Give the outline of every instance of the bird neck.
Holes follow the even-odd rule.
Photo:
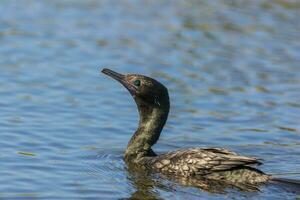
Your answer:
[[[136,101],[138,107],[140,118],[138,127],[136,131],[129,142],[125,154],[125,160],[130,161],[134,161],[146,156],[154,156],[156,155],[151,148],[158,140],[162,130],[167,120],[170,106],[169,102],[169,98],[168,98],[156,105],[150,105],[146,103],[142,102]]]

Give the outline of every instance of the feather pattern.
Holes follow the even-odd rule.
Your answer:
[[[260,165],[261,163],[258,158],[252,157],[248,157],[239,155],[234,152],[221,148],[190,148],[188,149],[184,149],[171,152],[154,157],[150,159],[150,166],[159,170],[160,171],[164,171],[166,172],[180,174],[184,176],[203,175],[211,174],[211,173],[229,170],[254,165]]]

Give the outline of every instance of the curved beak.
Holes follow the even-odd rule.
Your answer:
[[[135,95],[137,93],[137,89],[132,85],[126,81],[126,76],[122,74],[116,72],[112,70],[105,68],[104,68],[101,72],[111,77],[121,83],[124,87],[128,89],[129,92],[133,95]]]

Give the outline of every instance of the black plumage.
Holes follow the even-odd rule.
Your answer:
[[[129,142],[125,154],[125,160],[128,165],[135,168],[145,169],[158,172],[166,176],[177,180],[183,184],[197,186],[203,189],[211,190],[212,185],[218,186],[222,183],[240,188],[247,190],[257,189],[260,184],[269,182],[275,180],[270,176],[253,167],[262,163],[258,158],[243,156],[229,150],[221,148],[192,148],[179,150],[159,155],[154,152],[151,147],[158,141],[161,132],[167,120],[170,107],[169,97],[167,88],[162,84],[152,78],[137,74],[133,74],[123,75],[108,69],[102,69],[103,73],[115,79],[125,86],[133,97],[137,105],[140,117],[138,128]],[[223,188],[222,184],[220,188]]]

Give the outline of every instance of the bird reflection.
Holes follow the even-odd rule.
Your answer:
[[[155,190],[155,188],[165,188],[166,190],[166,187],[160,183],[158,179],[155,179],[151,173],[149,171],[134,167],[129,167],[127,168],[128,174],[127,179],[128,177],[129,182],[131,182],[136,190],[136,191],[132,193],[130,197],[124,199],[133,200],[140,200],[138,199],[152,200],[156,199],[158,200],[163,198],[160,198],[158,193]]]
[[[195,187],[203,191],[212,193],[223,194],[232,189],[236,189],[240,191],[249,192],[254,192],[259,191],[259,188],[254,186],[239,184],[241,185],[231,185],[227,183],[221,181],[217,181],[205,179],[189,177],[176,176],[172,175],[156,173],[147,169],[127,164],[127,168],[128,174],[128,179],[133,185],[136,190],[137,191],[133,192],[129,198],[123,198],[129,200],[147,199],[151,200],[156,199],[162,199],[156,189],[172,192],[176,191],[176,185],[179,184],[186,187]]]

